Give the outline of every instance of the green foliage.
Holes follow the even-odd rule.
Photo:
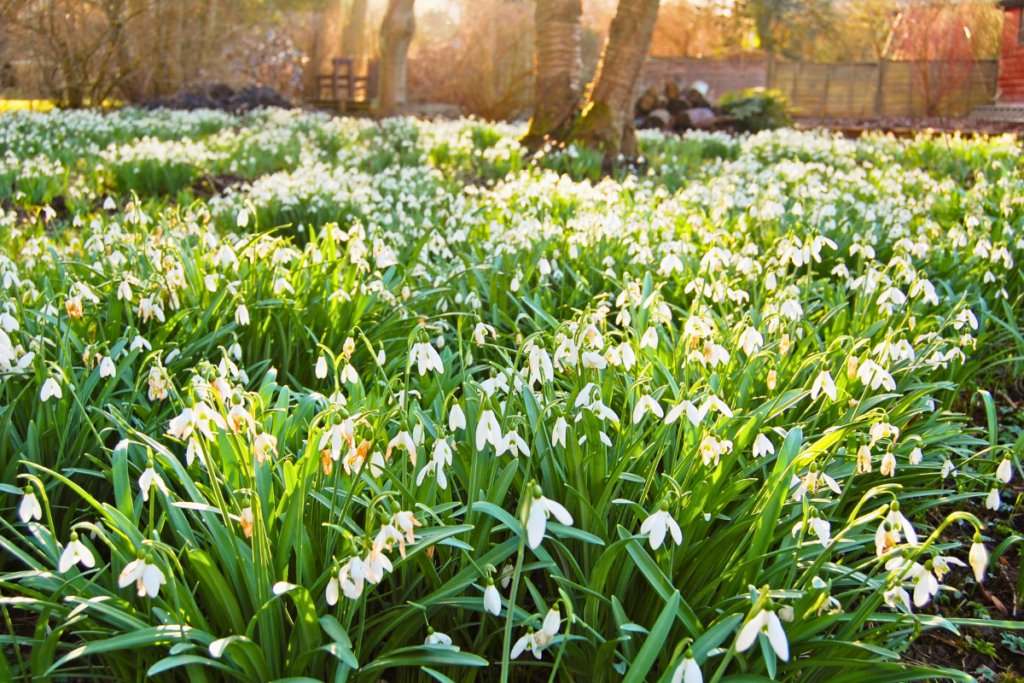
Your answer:
[[[670,681],[683,667],[700,666],[705,680],[970,680],[966,673],[913,666],[900,657],[920,631],[979,624],[958,614],[940,619],[922,606],[952,593],[940,557],[978,564],[971,535],[989,549],[991,573],[1021,537],[998,538],[1007,510],[980,513],[1006,468],[1019,477],[1020,436],[1004,426],[997,386],[975,393],[975,381],[1018,366],[1024,347],[1016,314],[1022,302],[1019,147],[1005,138],[940,145],[875,137],[856,142],[785,130],[748,136],[642,134],[640,170],[600,178],[600,155],[570,146],[529,155],[516,143],[522,129],[480,123],[357,122],[269,111],[234,120],[128,111],[75,124],[77,115],[0,119],[9,149],[59,161],[65,149],[42,142],[47,131],[71,131],[65,147],[81,150],[63,181],[70,213],[42,222],[44,194],[17,198],[19,213],[1,212],[0,491],[1,678],[231,681],[522,680]],[[249,178],[208,200],[191,197],[189,178],[222,172]],[[953,176],[988,156],[1007,160],[967,186]],[[975,570],[949,563],[960,592],[976,593]],[[909,604],[925,573],[942,575],[923,602]],[[971,427],[960,409],[974,395],[984,428]],[[1020,623],[985,620],[986,626],[1013,630]]]
[[[734,118],[734,127],[738,132],[758,132],[764,130],[772,130],[786,126],[790,121],[786,108],[787,100],[780,91],[761,88],[755,88],[727,93],[718,103],[719,108],[726,114]]]

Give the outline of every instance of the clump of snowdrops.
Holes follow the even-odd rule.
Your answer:
[[[216,117],[149,115],[193,136],[183,147],[169,136],[113,132],[137,119],[57,114],[4,124],[16,131],[62,127],[87,154],[79,181],[86,202],[63,220],[45,211],[2,214],[0,357],[2,408],[0,605],[7,627],[0,664],[4,679],[60,676],[212,681],[536,680],[683,681],[969,677],[902,663],[899,653],[920,631],[972,623],[940,616],[937,607],[953,591],[975,591],[999,558],[992,523],[1006,513],[1022,449],[1001,444],[988,391],[989,430],[972,429],[953,407],[984,369],[1013,367],[1024,346],[1016,321],[1022,296],[1019,149],[1000,139],[940,147],[878,138],[855,142],[788,130],[750,136],[644,137],[645,167],[595,183],[550,172],[576,168],[572,149],[524,158],[512,127],[391,121],[378,128],[265,112],[237,135]],[[196,173],[230,165],[267,174],[208,201],[167,205],[159,160],[174,157]],[[968,186],[934,170],[976,159],[981,148],[1001,152]],[[148,154],[146,186],[95,169],[116,162],[123,170]],[[900,166],[899,158],[946,154],[926,169]]]

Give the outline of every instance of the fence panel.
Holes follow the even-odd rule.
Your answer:
[[[821,63],[783,62],[776,64],[773,86],[789,98],[792,113],[798,117],[875,118],[882,117],[919,118],[930,116],[965,117],[976,107],[993,104],[997,92],[998,62],[993,59],[970,63],[926,62],[844,63],[825,64]],[[643,87],[662,88],[671,80],[681,86],[698,79],[707,82],[716,97],[733,90],[767,85],[768,70],[764,62],[660,58],[648,60],[643,76]]]

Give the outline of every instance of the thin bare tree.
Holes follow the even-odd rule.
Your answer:
[[[378,114],[383,117],[395,115],[406,103],[407,83],[408,52],[415,30],[414,0],[389,0],[387,9],[380,32],[381,44],[380,79]]]
[[[603,150],[606,157],[613,157],[621,153],[630,156],[636,155],[636,142],[632,119],[633,106],[642,68],[649,51],[660,0],[619,0],[618,5],[582,115],[575,125],[571,136],[576,140]]]
[[[559,137],[566,132],[576,116],[582,96],[581,26],[582,0],[537,0],[535,10],[536,42],[535,91],[535,107],[528,132],[523,141],[529,145],[539,145],[547,137]]]

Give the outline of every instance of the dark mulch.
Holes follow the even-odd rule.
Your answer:
[[[155,99],[142,105],[147,109],[155,109],[160,108],[181,110],[214,109],[237,113],[244,113],[257,108],[273,107],[291,109],[295,107],[294,103],[282,93],[265,86],[248,86],[238,91],[224,84],[219,84],[211,86],[184,91],[165,97]]]

